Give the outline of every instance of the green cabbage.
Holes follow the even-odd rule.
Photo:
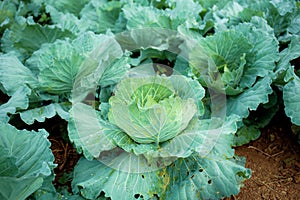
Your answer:
[[[122,80],[118,85],[114,96],[110,98],[109,102],[111,107],[109,114],[109,121],[111,122],[123,130],[134,140],[139,143],[150,143],[154,142],[158,144],[173,138],[186,128],[197,111],[197,107],[193,99],[191,98],[182,99],[173,88],[172,83],[167,77],[158,77],[142,78],[130,78]],[[183,84],[182,87],[186,87]]]

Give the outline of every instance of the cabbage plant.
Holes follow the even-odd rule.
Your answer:
[[[1,92],[0,107],[0,153],[0,199],[177,199],[218,199],[238,193],[244,181],[250,177],[251,171],[245,167],[245,160],[235,155],[232,146],[247,143],[259,136],[259,129],[268,123],[279,107],[281,97],[276,90],[282,91],[286,114],[295,125],[299,125],[299,95],[295,94],[299,87],[299,68],[292,64],[299,56],[299,3],[294,1],[273,1],[225,0],[220,1],[192,0],[138,1],[126,0],[115,1],[99,0],[40,0],[20,1],[1,0],[0,5],[0,88]],[[45,130],[31,131],[35,126],[48,127],[48,119],[56,117],[67,124],[60,133],[63,138],[72,142],[81,158],[70,176],[72,180],[69,190],[54,187],[53,156],[49,148],[48,134]],[[251,115],[261,108],[264,112],[258,117]]]
[[[162,76],[154,75],[142,77],[129,76],[120,81],[116,86],[112,95],[109,99],[109,112],[96,111],[93,107],[80,102],[73,104],[68,130],[70,138],[75,144],[78,151],[82,151],[86,158],[80,160],[74,171],[74,179],[72,183],[75,193],[79,192],[88,199],[94,199],[102,192],[113,199],[155,199],[159,198],[166,199],[180,198],[185,199],[199,199],[220,198],[238,192],[243,180],[250,176],[250,171],[243,167],[241,158],[236,157],[231,147],[236,127],[237,118],[232,116],[225,119],[217,118],[199,119],[204,113],[204,108],[201,100],[204,96],[205,92],[199,82],[181,75]]]

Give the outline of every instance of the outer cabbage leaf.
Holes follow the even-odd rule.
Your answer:
[[[223,0],[215,3],[213,7],[211,4],[211,10],[209,13],[213,16],[213,20],[215,23],[215,27],[217,31],[221,31],[243,22],[249,22],[253,16],[263,17],[267,20],[269,25],[273,28],[276,36],[280,40],[288,40],[287,29],[290,23],[293,16],[291,13],[295,12],[296,8],[296,3],[288,0],[280,1],[271,1],[265,0],[259,1],[243,0],[233,1]]]
[[[81,16],[81,23],[85,23],[89,24],[87,29],[92,31],[96,33],[104,33],[109,29],[110,29],[114,32],[119,32],[125,29],[125,24],[127,23],[122,21],[122,19],[121,10],[124,3],[119,1],[109,1],[103,0],[99,1],[95,0],[92,0],[83,8],[80,14]],[[120,23],[117,21],[121,20]]]
[[[279,55],[280,58],[278,64],[277,62],[276,72],[277,78],[276,83],[279,84],[284,84],[284,83],[289,81],[293,77],[292,73],[289,77],[288,72],[292,71],[288,69],[292,68],[291,67],[290,61],[291,61],[299,57],[300,57],[300,45],[299,47],[300,40],[300,36],[294,35],[295,36],[291,37],[291,41],[288,47],[282,50]]]
[[[14,94],[19,88],[25,86],[23,85],[28,85],[32,88],[38,87],[37,86],[37,81],[33,73],[18,60],[18,58],[13,55],[7,54],[2,54],[4,55],[0,55],[0,82],[4,88],[6,93],[10,96]]]
[[[34,64],[41,70],[38,77],[40,84],[40,89],[48,92],[54,94],[62,94],[66,93],[66,94],[70,93],[73,87],[74,82],[81,66],[84,62],[85,57],[79,54],[71,44],[65,41],[58,41],[58,42],[45,46],[35,53],[33,58],[38,56],[40,61]]]
[[[165,50],[167,50],[171,52],[172,53],[179,53],[179,51],[178,47],[182,42],[182,38],[179,37],[177,32],[169,29],[158,28],[154,27],[145,27],[147,28],[139,29],[134,29],[117,34],[115,37],[123,49],[130,51],[134,51],[138,49],[152,49],[157,50],[161,52]],[[158,53],[160,52],[155,52]]]
[[[43,130],[38,132],[20,131],[10,125],[1,123],[0,128],[1,132],[0,137],[0,149],[6,154],[1,154],[0,159],[7,158],[9,159],[10,164],[14,164],[14,170],[7,171],[4,167],[0,171],[2,171],[0,178],[0,195],[1,199],[24,199],[39,188],[41,187],[43,182],[46,177],[50,176],[54,167],[54,157],[50,149],[50,143],[47,139],[48,134]]]
[[[27,124],[33,124],[35,120],[39,122],[44,122],[45,120],[45,119],[54,117],[57,113],[62,119],[68,120],[69,116],[68,110],[64,110],[64,107],[68,106],[61,103],[53,103],[46,106],[30,109],[20,112],[20,116],[23,121]]]
[[[270,3],[274,5],[274,8],[275,6],[278,10],[278,13],[282,16],[286,15],[288,13],[292,12],[295,7],[296,7],[296,2],[287,0],[271,0]]]
[[[126,24],[127,29],[139,29],[147,27],[158,27],[162,28],[171,29],[171,21],[169,17],[166,12],[163,11],[153,7],[137,5],[138,4],[128,4],[123,7],[123,11],[126,19],[127,19],[127,26]]]
[[[73,192],[76,193],[80,192],[81,195],[89,199],[94,199],[103,191],[106,197],[110,197],[112,200],[117,199],[122,199],[126,200],[142,197],[140,198],[149,199],[155,195],[153,194],[161,194],[166,188],[166,184],[168,184],[168,177],[164,176],[163,172],[157,171],[156,166],[147,166],[145,160],[141,157],[125,153],[120,154],[116,158],[114,153],[112,153],[107,156],[107,162],[101,162],[96,160],[90,161],[83,159],[79,160],[74,172],[74,177],[72,184]],[[108,162],[113,164],[111,165],[107,165]]]
[[[147,157],[149,157],[149,155],[166,158],[170,157],[175,158],[185,158],[189,157],[192,153],[196,152],[203,157],[207,155],[214,147],[219,139],[220,135],[229,135],[235,133],[237,129],[236,123],[239,118],[231,116],[231,117],[224,119],[217,118],[207,119],[196,121],[192,121],[188,127],[180,134],[178,136],[167,142],[162,144],[160,148],[155,152],[147,152],[143,154]]]
[[[88,23],[85,23],[78,18],[78,17],[71,13],[64,13],[59,11],[54,7],[52,5],[48,5],[46,6],[46,10],[49,14],[50,12],[51,19],[56,25],[56,26],[61,28],[63,30],[67,30],[71,32],[76,35],[79,35],[87,30],[88,26]],[[77,4],[71,3],[75,5]]]
[[[226,109],[227,115],[235,114],[240,116],[241,118],[245,118],[249,116],[249,110],[256,110],[260,103],[267,103],[269,100],[268,95],[272,93],[273,91],[271,87],[272,80],[270,77],[266,77],[257,81],[253,87],[245,91],[241,94],[236,96],[230,97],[227,100],[227,104]]]
[[[99,85],[101,87],[101,91],[106,87],[108,83],[115,83],[126,74],[130,66],[126,62],[128,58],[126,54],[125,56],[120,46],[115,39],[111,36],[102,35],[101,39],[96,45],[95,49],[91,52],[83,65],[80,70],[76,78],[73,89],[72,94],[72,101],[79,102],[83,100],[82,97],[86,97],[90,92],[94,93]],[[90,43],[89,41],[84,43]],[[83,48],[81,52],[84,52]],[[78,48],[80,48],[79,43]],[[92,45],[95,43],[91,43]]]
[[[125,77],[126,74],[130,68],[129,61],[130,58],[126,56],[123,56],[123,57],[117,60],[110,65],[104,72],[101,77],[99,81],[99,85],[101,85],[101,87],[108,87],[108,86],[117,84],[121,79]]]
[[[63,199],[57,192],[52,182],[54,179],[54,174],[51,176],[49,176],[44,179],[42,186],[31,195],[29,199],[41,200],[54,199]]]
[[[234,146],[241,146],[257,139],[258,139],[261,134],[260,130],[254,125],[255,126],[250,125],[250,126],[245,125],[241,125],[243,126],[237,131],[236,136],[234,140]]]
[[[167,0],[168,3],[171,8],[169,12],[170,14],[171,19],[181,18],[183,21],[188,20],[187,18],[194,20],[198,19],[199,15],[203,9],[202,8],[201,4],[200,4],[196,1],[197,2],[190,0],[183,1],[185,0]],[[174,5],[170,4],[173,3]]]
[[[45,0],[46,5],[52,5],[54,7],[58,10],[64,13],[71,13],[75,15],[75,16],[79,16],[80,13],[82,9],[89,1],[90,0],[74,0],[76,1],[64,0],[59,1],[51,0]]]
[[[233,122],[234,118],[230,119],[224,125],[220,127],[219,133],[215,134],[216,129],[212,129],[212,133],[207,135],[209,141],[205,141],[200,147],[200,154],[194,153],[189,158],[179,159],[169,166],[167,168],[167,172],[170,179],[169,186],[166,193],[163,197],[170,199],[219,199],[223,197],[238,193],[243,181],[250,177],[251,173],[249,169],[244,168],[245,161],[234,156],[234,151],[231,147],[236,127],[233,128],[234,123]]]
[[[239,19],[239,14],[243,12],[244,12],[245,8],[240,4],[236,1],[219,1],[213,6],[212,7],[212,14],[215,24],[216,29],[217,31],[226,30],[230,25],[235,24],[239,22],[245,20],[243,19]]]
[[[243,119],[243,123],[241,123],[238,130],[235,134],[234,142],[234,146],[241,146],[241,145],[249,143],[249,142],[257,139],[260,135],[260,129],[263,128],[268,125],[279,109],[279,103],[277,100],[277,96],[275,92],[269,96],[269,102],[265,104],[260,104],[257,110],[251,112],[251,113],[247,119]]]
[[[266,12],[266,16],[265,18],[268,22],[269,25],[274,28],[274,32],[279,41],[289,41],[289,35],[287,34],[287,30],[290,24],[291,24],[291,20],[293,16],[292,13],[296,11],[297,9],[296,4],[294,1],[282,0],[278,1],[274,0],[272,1],[265,1],[269,3],[265,6],[268,7],[268,12]],[[263,7],[260,9],[265,10]]]
[[[0,2],[0,34],[5,29],[7,25],[13,22],[14,18],[14,16],[17,10],[15,5],[10,1],[9,0],[5,0]]]
[[[242,33],[248,40],[254,46],[246,56],[246,61],[244,72],[240,82],[241,87],[246,87],[250,88],[255,82],[257,77],[261,77],[270,76],[275,67],[275,62],[278,61],[279,56],[278,49],[278,42],[274,35],[274,33],[269,31],[270,28],[265,20],[261,18],[257,17],[253,17],[250,23],[242,23],[235,27],[235,30]]]
[[[114,143],[110,140],[106,134],[105,130],[106,130],[111,126],[99,117],[99,111],[96,111],[93,107],[80,103],[74,105],[70,111],[70,118],[68,126],[69,137],[72,142],[74,142],[78,152],[83,152],[85,156],[88,160],[99,157],[99,156],[102,151],[107,151],[112,149],[115,147]]]
[[[202,157],[196,154],[195,154],[185,159],[180,159],[170,166],[169,166],[167,171],[170,181],[166,194],[163,195],[163,198],[168,199],[218,199],[235,194],[238,194],[244,180],[249,178],[251,173],[249,169],[244,168],[245,161],[241,161],[240,158],[235,157],[233,158],[216,158]]]
[[[285,112],[287,116],[291,118],[292,123],[296,124],[296,125],[300,126],[300,78],[295,74],[294,73],[294,78],[286,84],[283,88],[283,97],[285,108]]]
[[[300,11],[299,9],[295,12],[294,13],[294,14],[292,18],[291,23],[290,22],[288,29],[287,27],[288,32],[292,35],[298,35],[299,37],[300,33],[300,27],[298,25],[300,22]]]
[[[9,153],[8,149],[2,146],[0,146],[0,151],[1,155],[0,160],[1,161],[0,168],[0,176],[8,176],[12,175],[13,176],[17,174],[18,172],[18,167],[16,165],[16,157],[9,155]]]
[[[29,104],[28,94],[29,95],[31,94],[31,90],[28,87],[24,86],[25,87],[20,87],[12,96],[9,100],[9,101],[4,104],[0,105],[0,118],[1,122],[7,123],[9,120],[10,119],[8,115],[6,114],[15,114],[18,109],[27,109]]]
[[[45,43],[51,43],[58,39],[62,39],[68,37],[72,38],[74,37],[72,33],[66,30],[64,31],[56,27],[52,26],[41,26],[41,25],[19,17],[18,23],[14,23],[10,28],[6,30],[3,36],[1,41],[2,48],[4,52],[14,51],[18,52],[21,59],[27,58],[35,51],[39,49]]]
[[[177,160],[172,164],[166,167],[164,165],[158,166],[156,160],[153,162],[146,161],[142,156],[137,156],[133,154],[129,154],[119,149],[115,149],[100,156],[99,160],[89,161],[81,159],[75,169],[74,178],[72,183],[73,187],[73,192],[78,193],[89,199],[93,199],[99,195],[101,191],[105,192],[105,196],[113,199],[131,199],[135,198],[148,199],[155,195],[164,199],[176,199],[180,196],[180,199],[214,199],[238,193],[243,181],[250,177],[250,170],[243,167],[244,161],[240,162],[238,157],[233,159],[234,152],[231,148],[231,144],[233,137],[232,131],[228,132],[220,132],[220,136],[216,138],[215,144],[209,153],[203,156],[203,157],[196,153],[187,158],[181,158]],[[171,153],[173,149],[169,149]]]

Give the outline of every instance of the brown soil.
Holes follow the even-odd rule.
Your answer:
[[[65,140],[64,139],[60,137],[50,136],[49,139],[51,143],[51,148],[53,153],[55,157],[55,161],[54,162],[58,165],[54,170],[55,174],[56,174],[54,182],[53,182],[55,187],[61,187],[65,186],[67,187],[69,192],[73,192],[71,190],[71,174],[80,156],[69,142],[65,142]]]
[[[245,183],[239,194],[225,200],[258,200],[262,199],[271,200],[296,200],[300,199],[300,146],[297,142],[296,137],[292,134],[291,125],[288,119],[277,116],[268,127],[262,130],[262,136],[257,140],[241,147],[236,148],[236,154],[247,158],[246,167],[252,169],[252,177],[248,180]]]

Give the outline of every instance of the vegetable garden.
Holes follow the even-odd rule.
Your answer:
[[[1,39],[0,70],[0,199],[110,199],[114,200],[149,199],[154,200],[193,199],[283,199],[287,196],[293,199],[299,198],[300,171],[300,64],[300,2],[290,0],[263,0],[259,1],[241,0],[122,0],[118,1],[102,0],[1,0],[0,5],[0,35]],[[264,166],[281,168],[280,176],[271,175]],[[262,187],[261,192],[256,192],[256,186]],[[276,191],[275,183],[281,191]]]

